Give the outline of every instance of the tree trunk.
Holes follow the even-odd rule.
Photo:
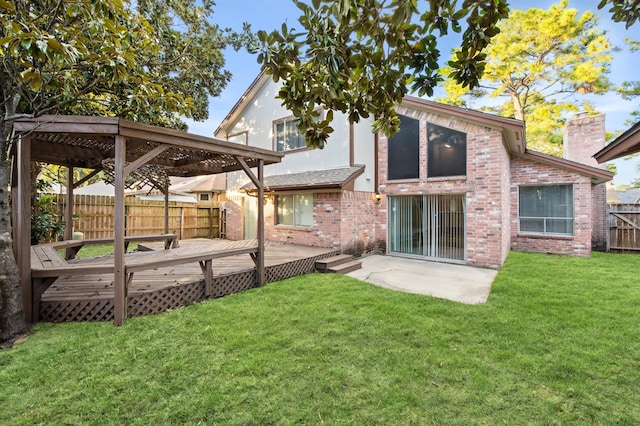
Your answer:
[[[8,193],[10,169],[5,162],[0,162],[0,343],[10,342],[28,331],[29,325],[25,320],[22,299],[22,292],[18,269],[12,248],[11,227],[11,217]]]

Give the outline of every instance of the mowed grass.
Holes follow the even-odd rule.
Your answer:
[[[89,245],[82,247],[78,253],[77,252],[76,258],[86,258],[93,257],[102,256],[114,253],[114,249],[113,244],[106,244],[102,245]],[[133,251],[137,250],[138,244],[136,243],[130,243],[127,249],[127,252]],[[60,256],[64,257],[65,252],[64,248],[57,251],[60,255]]]
[[[640,424],[640,256],[594,253],[592,258],[557,257],[513,252],[497,277],[486,305],[468,305],[383,289],[343,276],[313,274],[278,282],[253,290],[158,315],[131,319],[118,329],[109,323],[38,324],[26,341],[0,353],[0,424],[206,424],[237,425],[295,424],[418,425]]]

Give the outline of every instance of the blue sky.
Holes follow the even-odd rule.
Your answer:
[[[261,29],[268,31],[278,28],[286,21],[289,27],[296,27],[299,11],[291,0],[218,0],[214,10],[213,21],[222,27],[228,27],[240,30],[244,21],[250,23],[254,31]],[[243,51],[237,52],[230,50],[225,53],[226,67],[233,75],[232,80],[219,97],[210,99],[209,118],[206,122],[189,122],[189,132],[211,136],[222,120],[259,73],[260,69],[255,56]],[[640,52],[629,53],[624,43],[624,37],[638,39],[639,23],[627,31],[622,23],[613,23],[608,12],[597,10],[598,0],[570,0],[569,6],[583,12],[589,9],[599,14],[599,27],[606,30],[612,44],[621,47],[622,51],[617,53],[612,64],[610,78],[616,83],[628,80],[637,80],[637,70],[640,63]],[[629,126],[624,123],[630,118],[629,113],[639,105],[640,101],[632,102],[624,101],[618,95],[592,96],[590,99],[599,111],[606,114],[606,126],[608,131],[624,130]],[[615,184],[622,184],[640,176],[636,169],[640,159],[637,157],[631,160],[617,160],[618,174],[614,180]],[[531,7],[531,2],[519,0],[510,2],[512,9],[523,9]],[[559,1],[542,0],[535,2],[535,7],[545,9]],[[447,49],[441,47],[443,58],[448,59]]]

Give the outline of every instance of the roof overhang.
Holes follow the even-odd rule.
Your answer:
[[[405,95],[402,105],[406,106],[430,111],[436,114],[450,117],[454,119],[463,121],[498,130],[502,132],[503,140],[509,151],[513,154],[522,154],[526,151],[525,144],[525,121],[503,117],[497,115],[444,104],[420,98]]]
[[[612,180],[614,175],[613,173],[601,168],[589,166],[584,164],[545,154],[527,149],[524,154],[515,155],[524,159],[544,164],[571,172],[577,173],[589,177],[594,184],[600,184]]]
[[[636,153],[640,152],[640,121],[639,121],[626,131],[602,149],[592,156],[600,163],[601,163]]]
[[[270,192],[311,191],[315,192],[330,191],[353,190],[356,179],[364,173],[365,165],[355,165],[355,166],[332,169],[318,170],[296,173],[266,176],[264,184],[265,192]],[[255,191],[255,186],[249,183],[240,188],[242,190],[251,193]]]

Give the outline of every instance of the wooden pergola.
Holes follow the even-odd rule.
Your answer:
[[[243,170],[258,189],[259,200],[264,196],[264,165],[281,162],[281,153],[155,126],[137,123],[117,118],[77,116],[43,116],[33,119],[20,119],[13,124],[16,136],[12,184],[14,250],[20,273],[26,321],[34,321],[34,299],[31,276],[30,228],[31,192],[30,161],[36,161],[68,167],[67,182],[67,206],[73,206],[73,188],[103,170],[115,186],[114,241],[114,324],[121,325],[126,316],[125,235],[125,220],[124,197],[125,187],[136,182],[149,183],[165,193],[165,208],[168,203],[168,176],[190,176],[214,174]],[[264,203],[258,203],[257,233],[258,247],[255,260],[258,284],[263,286],[265,277],[264,260]],[[86,178],[73,182],[73,168],[87,168],[95,171]],[[65,210],[65,223],[72,223],[72,207]],[[72,227],[66,226],[64,239],[72,239]],[[168,213],[165,211],[165,233],[168,233]]]

